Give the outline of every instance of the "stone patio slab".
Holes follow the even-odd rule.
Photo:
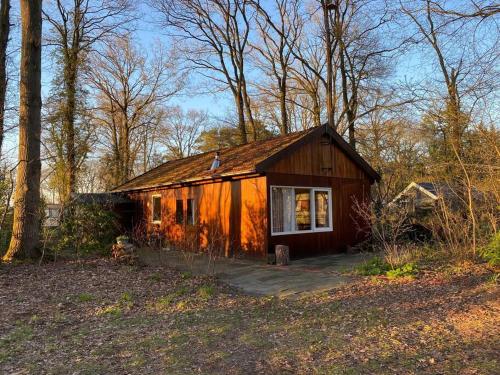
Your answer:
[[[352,281],[355,276],[349,276],[344,273],[371,258],[373,254],[360,253],[354,254],[338,254],[297,260],[293,261],[287,266],[268,265],[260,261],[224,258],[218,259],[214,262],[210,262],[207,256],[203,254],[186,254],[178,251],[164,250],[154,252],[150,250],[140,250],[139,255],[141,262],[150,265],[162,265],[172,267],[184,272],[189,272],[196,275],[214,275],[224,282],[248,294],[296,298],[313,293],[319,293],[340,287]]]

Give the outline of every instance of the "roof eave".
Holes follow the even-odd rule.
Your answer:
[[[121,193],[137,191],[153,190],[158,189],[167,188],[175,186],[181,186],[213,181],[219,179],[229,179],[239,177],[249,176],[254,175],[262,175],[255,170],[248,170],[250,171],[245,171],[230,173],[220,174],[214,173],[213,175],[206,177],[189,179],[177,181],[161,183],[156,185],[140,186],[131,188],[119,189],[115,189],[110,192],[114,193]]]

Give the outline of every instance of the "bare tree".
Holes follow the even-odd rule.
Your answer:
[[[21,14],[22,41],[21,50],[20,87],[19,130],[19,159],[16,180],[16,187],[14,199],[14,214],[12,235],[10,245],[3,259],[10,260],[15,257],[35,257],[37,253],[37,247],[39,242],[40,206],[40,183],[41,169],[40,152],[41,116],[41,70],[42,0],[21,0],[20,4]]]
[[[328,123],[330,127],[336,128],[334,118],[335,114],[334,101],[334,76],[333,55],[335,50],[338,46],[338,40],[332,37],[330,10],[334,8],[337,19],[337,13],[339,13],[339,0],[335,0],[335,4],[330,1],[332,0],[320,0],[323,17],[323,27],[326,64],[326,102]],[[338,23],[334,27],[338,28]]]
[[[172,35],[180,40],[184,40],[184,56],[191,66],[199,69],[200,74],[229,89],[233,96],[238,117],[238,125],[241,143],[247,143],[247,122],[252,130],[254,139],[258,136],[251,109],[250,99],[246,77],[245,63],[248,46],[250,27],[251,8],[248,1],[242,0],[229,1],[223,0],[152,0],[153,5],[163,16],[164,24],[170,28]]]
[[[60,131],[64,147],[59,164],[64,164],[67,176],[65,187],[67,191],[62,197],[69,198],[70,194],[76,191],[78,169],[81,164],[78,159],[77,151],[78,147],[78,132],[76,120],[78,113],[77,104],[79,92],[78,87],[82,66],[88,53],[100,43],[124,30],[132,18],[130,11],[132,7],[130,0],[56,0],[53,6],[43,12],[45,18],[51,26],[51,31],[47,38],[48,45],[54,46],[62,66],[61,79],[56,81],[60,92],[61,108],[60,113],[62,124]]]
[[[419,180],[424,176],[425,166],[428,161],[426,151],[421,142],[422,136],[418,136],[415,130],[416,126],[413,122],[403,117],[399,117],[393,113],[388,113],[383,108],[376,111],[373,111],[358,123],[358,139],[357,148],[370,164],[383,178],[375,187],[372,199],[377,209],[386,204],[412,181]]]
[[[312,123],[315,127],[321,125],[321,120],[325,99],[325,89],[327,82],[324,76],[325,60],[323,44],[318,42],[313,38],[302,38],[294,54],[298,62],[292,66],[291,75],[292,82],[290,91],[294,93],[292,101],[294,105],[302,109],[305,113],[309,112],[311,116],[308,116],[304,119],[302,127],[307,128],[306,124],[309,124],[309,117],[312,117]]]
[[[146,172],[160,163],[164,161],[163,155],[160,155],[158,150],[159,140],[161,137],[162,127],[166,114],[166,110],[159,106],[153,111],[150,121],[146,122],[142,128],[138,133],[142,143],[142,149],[140,152],[142,155],[142,172]]]
[[[495,91],[498,86],[492,73],[500,55],[498,46],[499,40],[493,36],[498,34],[498,28],[494,21],[491,27],[481,18],[456,16],[447,12],[443,13],[441,9],[432,0],[423,0],[415,3],[401,2],[401,9],[415,27],[416,35],[412,38],[416,44],[430,47],[435,57],[435,61],[440,75],[440,82],[444,83],[445,92],[444,96],[434,93],[426,86],[424,93],[428,99],[442,99],[437,108],[432,114],[436,121],[443,123],[446,137],[447,153],[451,159],[455,159],[455,153],[463,157],[463,139],[464,133],[470,124],[469,120],[475,107],[491,93]],[[477,42],[478,33],[482,27],[481,43]]]
[[[271,95],[277,97],[279,101],[280,113],[280,130],[282,134],[287,134],[290,130],[287,105],[288,81],[293,60],[292,49],[295,49],[301,34],[303,21],[299,13],[300,2],[297,0],[290,1],[282,0],[275,0],[273,9],[266,9],[259,0],[253,3],[259,13],[256,19],[260,37],[252,46],[258,53],[264,61],[258,63],[259,68],[275,80],[277,88],[277,95],[273,90],[264,90],[265,95],[270,91]]]
[[[493,16],[500,12],[500,4],[488,1],[480,0],[470,0],[466,10],[462,10],[454,8],[447,7],[446,5],[436,1],[433,1],[433,11],[437,13],[445,14],[450,15],[457,17],[464,18],[485,18]]]
[[[91,121],[91,114],[87,107],[86,95],[79,92],[84,91],[79,86],[74,111],[75,116],[74,127],[74,160],[77,173],[76,186],[69,190],[71,174],[68,172],[67,151],[66,123],[64,117],[65,108],[60,106],[64,101],[64,95],[58,91],[50,93],[43,106],[43,131],[42,144],[44,151],[44,159],[48,167],[51,171],[48,177],[48,183],[57,194],[59,202],[64,203],[68,202],[71,198],[71,194],[78,190],[80,183],[82,168],[92,148],[96,141],[96,134],[95,129]]]
[[[1,0],[0,11],[0,160],[2,155],[2,148],[4,136],[4,125],[7,83],[7,71],[6,67],[7,51],[7,47],[9,39],[10,25],[10,0]]]
[[[138,153],[143,145],[143,132],[146,127],[157,121],[159,108],[169,98],[176,94],[181,88],[182,80],[173,75],[173,67],[166,64],[166,55],[160,48],[156,56],[149,58],[134,46],[130,38],[121,38],[116,40],[101,53],[93,55],[91,59],[91,68],[86,74],[91,85],[95,91],[97,103],[94,120],[102,136],[101,142],[104,147],[109,162],[108,169],[112,174],[110,184],[114,185],[122,183],[133,175]]]
[[[165,118],[164,123],[161,129],[159,143],[165,146],[169,154],[174,158],[183,158],[192,155],[196,150],[196,145],[203,130],[207,127],[208,117],[207,113],[195,110],[190,110],[184,111],[179,105],[168,109]]]
[[[309,7],[310,22],[306,31],[296,43],[296,47],[290,50],[297,63],[293,68],[293,76],[297,89],[309,95],[316,124],[320,125],[321,108],[324,100],[326,104],[326,113],[328,124],[341,133],[348,131],[351,145],[355,147],[355,124],[356,120],[379,108],[396,106],[403,104],[388,99],[394,90],[388,90],[388,94],[382,99],[383,86],[381,82],[389,72],[387,68],[392,54],[400,48],[404,41],[397,38],[382,36],[387,30],[387,25],[393,21],[393,15],[386,7],[384,2],[340,0],[318,0]],[[300,95],[294,104],[301,106]]]
[[[347,131],[350,144],[355,148],[356,144],[355,130],[357,121],[370,113],[381,108],[391,108],[407,103],[407,100],[395,100],[394,90],[383,84],[390,71],[391,63],[399,51],[408,41],[390,30],[394,20],[394,11],[385,2],[339,0],[335,0],[330,5],[332,12],[332,37],[337,47],[336,54],[336,65],[340,82],[339,86],[341,108],[336,115],[336,129],[342,134]]]

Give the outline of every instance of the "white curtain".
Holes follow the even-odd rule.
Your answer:
[[[273,233],[289,232],[293,230],[293,212],[294,208],[293,189],[289,188],[273,187],[272,192],[272,229]]]
[[[283,232],[289,232],[293,230],[293,213],[294,207],[293,188],[282,188],[283,194]]]

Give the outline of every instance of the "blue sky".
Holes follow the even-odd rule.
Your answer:
[[[400,57],[395,64],[396,74],[390,79],[394,82],[410,81],[415,84],[434,80],[441,75],[436,69],[434,53],[428,49],[424,50],[415,49]],[[233,103],[229,92],[218,92],[214,94],[202,94],[194,90],[190,90],[174,99],[168,104],[172,105],[177,104],[186,109],[195,109],[207,111],[214,117],[222,116],[232,109]],[[142,14],[137,24],[136,39],[147,52],[154,48],[154,44],[158,39],[169,48],[168,37],[162,32],[162,28],[154,17],[154,13],[141,5],[140,10]],[[45,52],[44,57],[42,74],[43,88],[43,94],[46,98],[49,93],[50,85],[55,68],[49,56]],[[7,138],[5,149],[14,151],[17,145],[17,136],[13,133]],[[12,37],[11,48],[16,49],[19,45],[19,29],[15,26],[12,31]],[[198,87],[200,78],[195,73],[188,78],[193,89]],[[13,1],[13,22],[18,25],[18,3]],[[188,92],[195,92],[190,96]],[[16,158],[15,154],[10,157]]]

